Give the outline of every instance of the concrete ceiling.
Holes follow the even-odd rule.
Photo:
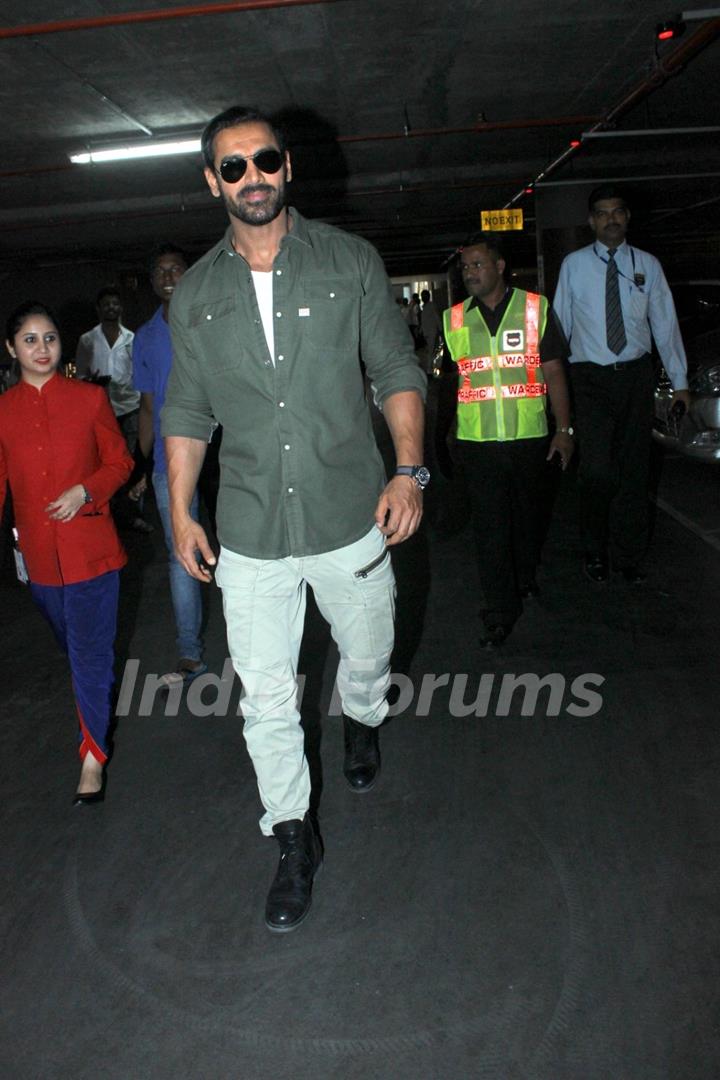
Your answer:
[[[293,201],[305,212],[365,235],[379,246],[391,273],[438,269],[466,234],[477,226],[480,210],[501,207],[564,151],[570,139],[590,129],[650,76],[660,85],[618,116],[612,130],[705,127],[720,124],[719,20],[689,22],[684,37],[655,51],[654,24],[672,13],[672,4],[618,0],[455,0],[450,4],[419,0],[327,0],[323,2],[255,0],[255,9],[213,13],[222,4],[196,4],[203,14],[78,29],[70,25],[78,20],[188,8],[187,0],[70,0],[4,0],[0,17],[0,52],[3,67],[0,190],[0,265],[4,270],[95,259],[139,260],[160,239],[171,239],[198,253],[212,244],[224,226],[224,213],[207,192],[199,160],[191,157],[90,166],[71,166],[67,155],[90,144],[199,131],[208,118],[231,104],[244,103],[285,114],[294,158]],[[644,226],[667,251],[681,245],[717,258],[720,251],[720,140],[716,132],[592,138],[546,179],[550,185],[626,176],[643,191]],[[669,79],[675,49],[685,47],[702,27],[707,40]],[[51,22],[64,24],[60,31],[3,37],[3,31]],[[520,201],[531,223],[526,242],[533,250],[534,195]]]

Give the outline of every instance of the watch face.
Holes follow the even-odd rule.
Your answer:
[[[424,489],[429,484],[430,478],[430,471],[424,466],[420,466],[415,473],[415,479],[419,486]]]

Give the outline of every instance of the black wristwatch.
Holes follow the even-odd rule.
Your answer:
[[[395,475],[401,475],[410,476],[415,482],[422,492],[429,484],[431,475],[429,470],[423,465],[414,465],[412,466],[400,466],[396,467]]]
[[[83,503],[86,504],[93,502],[93,498],[83,485],[84,498],[83,496]]]

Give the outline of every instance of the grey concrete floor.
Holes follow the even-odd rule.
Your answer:
[[[383,729],[383,777],[371,795],[356,797],[343,785],[340,718],[327,715],[336,660],[323,623],[310,607],[301,669],[306,675],[303,713],[315,775],[326,855],[308,922],[288,937],[271,936],[262,925],[263,900],[276,865],[276,849],[257,829],[260,807],[237,713],[238,688],[218,683],[174,709],[141,701],[145,676],[165,671],[175,657],[161,536],[129,536],[118,647],[121,670],[138,674],[118,724],[105,804],[78,810],[69,805],[77,774],[68,669],[26,592],[3,571],[2,851],[0,1074],[3,1078],[278,1080],[378,1078],[382,1080],[713,1080],[720,1072],[718,921],[720,818],[717,631],[719,550],[661,510],[657,513],[647,586],[592,586],[580,575],[572,477],[561,483],[540,575],[541,597],[529,604],[509,641],[493,655],[478,648],[477,589],[471,538],[449,484],[438,473],[423,532],[394,556],[399,585],[397,671],[402,708]],[[717,494],[717,476],[666,461],[658,490],[712,531],[707,509]],[[218,676],[227,655],[218,590],[208,589],[207,659]],[[507,682],[517,676],[549,678],[536,698]]]

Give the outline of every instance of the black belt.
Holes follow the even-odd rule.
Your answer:
[[[600,369],[618,372],[623,372],[629,367],[651,359],[651,354],[646,353],[638,357],[625,361],[619,361],[608,364],[603,364],[585,361],[580,362],[578,361],[572,363],[570,367],[579,367]]]

